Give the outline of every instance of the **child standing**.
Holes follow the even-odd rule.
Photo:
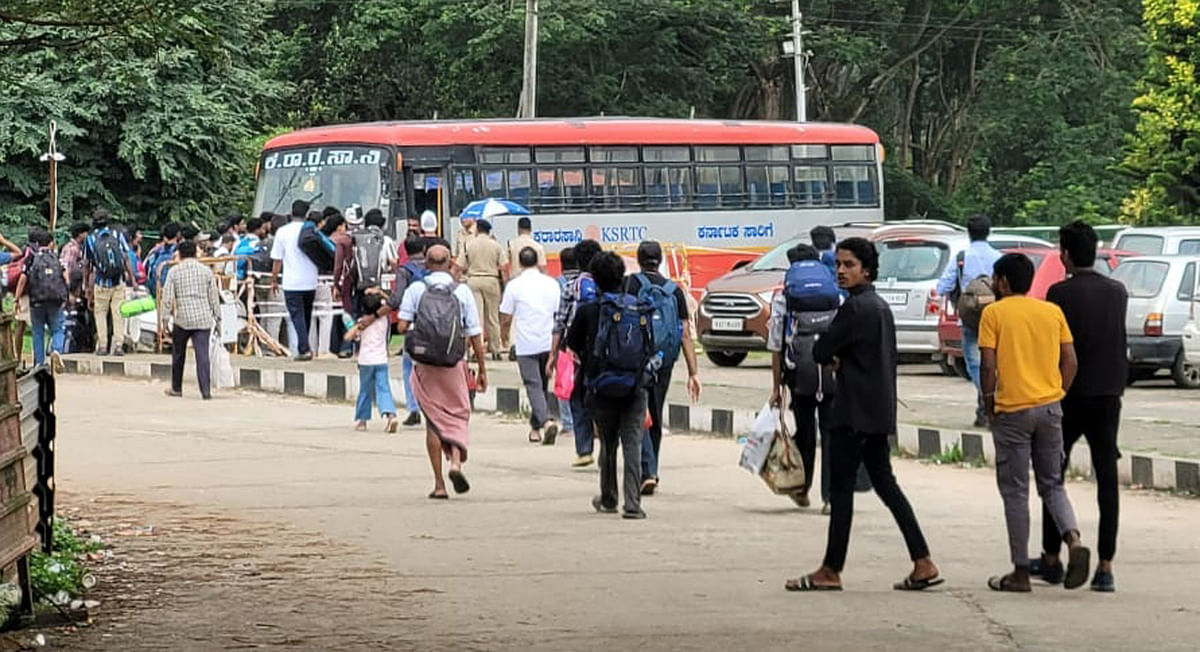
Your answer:
[[[358,364],[359,374],[359,390],[355,412],[356,430],[365,432],[370,415],[373,402],[386,420],[385,432],[392,433],[397,432],[396,409],[390,387],[387,350],[390,324],[387,319],[372,318],[380,309],[382,301],[377,294],[368,294],[363,299],[364,314],[369,315],[355,324],[344,337],[348,341],[359,340]]]

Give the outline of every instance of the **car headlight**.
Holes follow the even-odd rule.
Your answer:
[[[775,293],[775,289],[762,292],[758,293],[757,296],[763,304],[769,307],[772,303]]]

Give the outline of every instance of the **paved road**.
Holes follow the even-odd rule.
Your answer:
[[[784,649],[847,650],[1193,650],[1200,637],[1200,597],[1192,582],[1200,571],[1200,530],[1195,501],[1144,492],[1126,492],[1117,595],[1045,587],[1025,596],[993,594],[982,585],[988,573],[1004,570],[1006,553],[999,501],[989,471],[937,468],[905,460],[896,465],[949,584],[924,596],[889,590],[908,568],[901,542],[883,507],[873,498],[860,499],[844,594],[796,595],[782,591],[784,577],[814,568],[823,550],[826,520],[813,512],[799,512],[735,466],[737,447],[727,440],[673,436],[665,442],[662,493],[647,500],[648,521],[630,522],[594,514],[587,503],[596,490],[596,471],[570,469],[571,446],[530,447],[519,423],[476,418],[468,471],[474,487],[470,495],[442,503],[424,499],[431,484],[421,438],[410,429],[393,436],[352,432],[350,408],[305,400],[232,392],[209,402],[164,399],[160,383],[66,376],[59,385],[59,488],[80,511],[105,527],[159,526],[154,536],[115,536],[117,557],[154,586],[120,586],[123,596],[107,596],[94,627],[52,645],[79,650],[214,649],[285,646],[295,649],[638,650]],[[1071,484],[1087,538],[1096,530],[1092,486]]]

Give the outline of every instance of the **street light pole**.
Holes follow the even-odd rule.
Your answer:
[[[792,34],[794,54],[794,79],[797,113],[797,120],[801,122],[807,121],[806,91],[805,82],[805,70],[806,57],[803,49],[802,30],[802,17],[799,0],[792,0]]]
[[[518,114],[518,118],[534,118],[536,114],[537,57],[538,35],[538,0],[526,0],[525,29],[525,39],[522,92]]]
[[[57,151],[56,138],[56,122],[52,119],[49,124],[49,142],[48,151],[40,156],[40,161],[49,163],[49,229],[52,236],[55,230],[57,217],[57,164],[66,157]]]

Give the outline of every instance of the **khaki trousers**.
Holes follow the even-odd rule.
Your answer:
[[[488,351],[492,353],[498,353],[505,350],[500,330],[499,309],[501,298],[500,281],[498,277],[490,277],[476,276],[467,278],[467,285],[472,291],[479,312],[480,322],[483,326],[486,335]]]
[[[119,284],[109,288],[98,285],[93,286],[94,314],[97,336],[97,349],[102,349],[114,351],[123,346],[125,330],[124,319],[120,311],[120,304],[125,301],[126,289],[124,284]],[[113,330],[111,348],[108,343],[109,334],[107,319],[107,314],[111,314]]]

